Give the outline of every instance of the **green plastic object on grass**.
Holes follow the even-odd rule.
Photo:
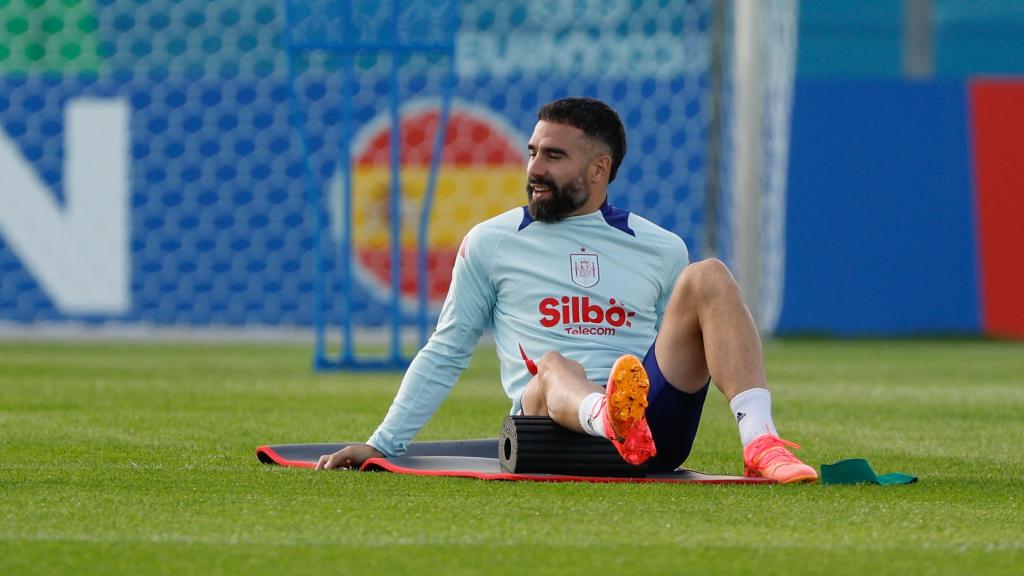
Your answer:
[[[881,475],[877,475],[866,459],[847,459],[831,464],[822,464],[821,469],[821,484],[859,484],[866,483],[882,485],[910,484],[917,481],[917,476],[901,473],[892,473]]]

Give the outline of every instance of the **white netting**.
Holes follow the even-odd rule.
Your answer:
[[[442,49],[426,49],[397,56],[382,43],[400,47],[423,40],[397,41],[386,33],[330,36],[326,44],[316,44],[326,33],[307,33],[306,19],[315,15],[319,24],[332,16],[315,1],[298,16],[296,43],[331,47],[331,54],[302,59],[296,82],[310,142],[308,152],[316,182],[312,189],[331,191],[322,205],[335,245],[351,235],[352,252],[328,249],[325,267],[330,295],[345,291],[344,264],[353,264],[352,315],[364,323],[387,323],[393,294],[390,151],[393,97],[401,101],[401,244],[400,302],[406,315],[414,308],[418,281],[415,264],[419,220],[449,64],[455,64],[451,111],[427,236],[429,299],[435,307],[444,296],[458,243],[473,224],[525,202],[525,144],[541,104],[567,94],[603,98],[620,112],[629,133],[629,152],[609,195],[613,204],[639,213],[685,237],[696,255],[707,158],[709,17],[707,1],[680,2],[460,2],[453,63]],[[346,212],[341,143],[345,141],[341,118],[351,117],[351,204]],[[330,324],[344,320],[344,309],[327,307]],[[331,30],[346,29],[348,13],[336,14]],[[351,97],[342,95],[347,77],[353,83]],[[370,41],[371,48],[356,49],[350,62],[346,52]],[[344,226],[347,214],[352,216],[352,227]]]
[[[392,305],[389,149],[392,62],[396,62],[403,140],[399,292],[407,321],[419,280],[413,258],[435,134],[450,66],[454,73],[448,130],[427,237],[430,300],[435,306],[445,291],[454,249],[472,223],[524,202],[524,149],[538,106],[560,96],[589,94],[617,107],[629,131],[629,153],[610,191],[611,201],[679,233],[699,257],[709,134],[710,0],[591,0],[552,2],[538,0],[289,2],[296,9],[292,39],[326,43],[376,42],[381,46],[355,52],[351,65],[338,53],[309,51],[296,61],[294,85],[308,145],[303,151],[293,125],[284,3],[274,0],[95,0],[12,0],[0,5],[0,170],[30,176],[19,197],[0,185],[0,321],[22,323],[79,321],[174,326],[307,326],[317,321],[315,248],[320,240],[325,246],[323,320],[335,325],[346,316],[360,325],[385,325]],[[103,261],[105,266],[78,266],[98,274],[114,265],[126,280],[119,297],[67,306],[55,295],[74,291],[78,279],[55,269],[52,255],[32,248],[72,229],[89,242],[64,247],[63,258]],[[784,60],[770,62],[781,83],[767,93],[769,162],[768,195],[784,189],[787,90]],[[125,234],[91,234],[75,201],[93,197],[125,210]],[[82,151],[107,144],[111,152],[90,168],[98,175],[124,163],[127,182],[111,188],[96,188],[102,179],[81,178]],[[128,133],[118,138],[90,128],[91,110],[126,110]],[[452,43],[454,61],[442,49],[423,50],[394,59],[382,46],[391,41],[428,47]],[[345,158],[351,159],[353,226],[343,226]],[[351,315],[341,306],[344,262],[353,264]],[[796,24],[772,16],[763,25],[780,38]],[[344,27],[331,26],[331,19],[345,9],[354,18]],[[396,30],[385,26],[390,10],[404,14]],[[351,234],[353,254],[337,249],[346,234]],[[308,158],[315,186],[308,188],[303,169]],[[458,13],[453,27],[442,17],[450,7]],[[351,151],[342,150],[343,128],[351,135]],[[12,218],[41,224],[14,227]],[[316,216],[323,218],[326,234],[319,235]]]

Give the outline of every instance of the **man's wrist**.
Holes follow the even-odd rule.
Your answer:
[[[365,442],[365,444],[376,451],[380,456],[378,457],[387,457],[390,455],[379,446],[374,438],[372,438]]]

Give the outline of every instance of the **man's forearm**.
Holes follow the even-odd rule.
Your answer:
[[[458,377],[468,364],[470,354],[452,355],[432,339],[415,357],[406,372],[399,390],[384,420],[366,443],[388,456],[395,456],[404,453],[408,444],[429,420],[448,396]]]

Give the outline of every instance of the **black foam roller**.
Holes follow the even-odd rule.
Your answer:
[[[539,473],[582,476],[635,477],[647,476],[647,464],[633,465],[624,461],[609,440],[567,430],[548,417],[538,416],[508,416],[503,423],[499,439],[499,462],[502,472],[522,474]]]

